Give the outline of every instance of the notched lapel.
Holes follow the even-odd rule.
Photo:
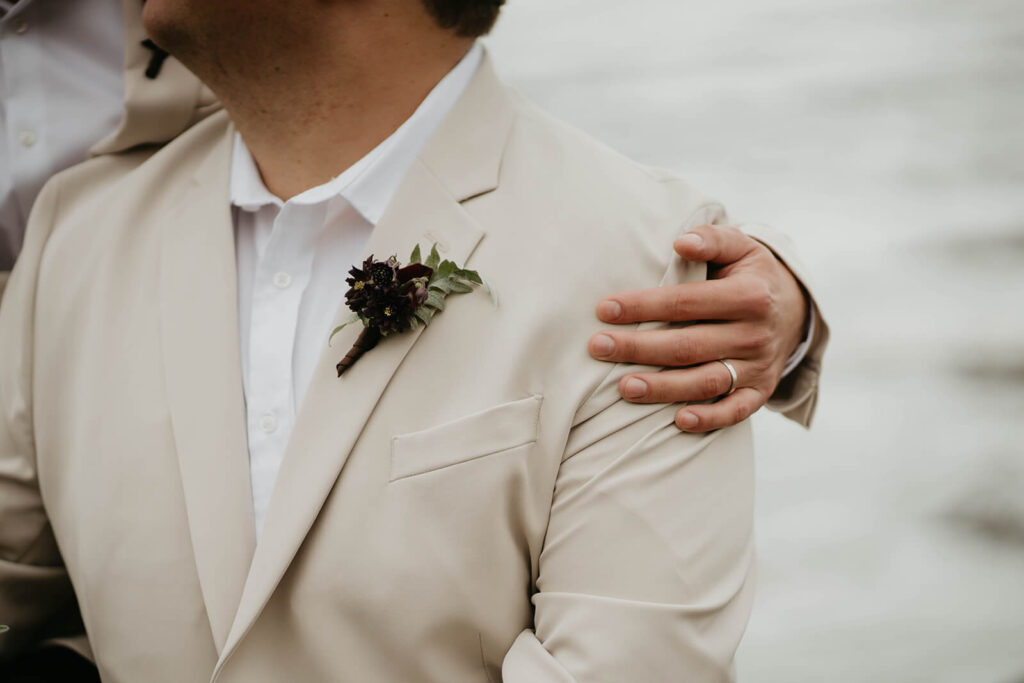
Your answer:
[[[241,595],[255,545],[255,539],[239,346],[234,239],[227,189],[231,143],[230,131],[203,162],[178,205],[180,210],[168,215],[161,226],[160,305],[165,379],[192,543],[204,601],[218,652],[223,648]]]

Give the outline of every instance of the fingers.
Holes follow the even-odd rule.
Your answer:
[[[591,337],[589,347],[590,354],[598,360],[660,366],[679,367],[716,360],[721,358],[742,359],[759,354],[770,340],[770,331],[761,326],[744,323],[711,323],[692,325],[683,328],[655,330],[606,330]]]
[[[682,258],[694,261],[710,261],[724,267],[715,271],[717,276],[704,282],[696,282],[620,293],[602,300],[597,307],[597,317],[607,323],[623,324],[648,321],[734,320],[761,314],[773,303],[772,292],[765,278],[739,273],[751,264],[765,264],[773,269],[779,266],[766,248],[734,227],[702,225],[676,240],[675,248]]]
[[[757,386],[763,383],[763,373],[752,363],[730,360],[737,373],[737,390],[726,397],[732,382],[731,375],[722,363],[714,362],[704,363],[696,367],[655,373],[637,373],[621,378],[619,385],[620,394],[630,402],[645,403],[691,402],[676,412],[675,423],[679,429],[689,432],[706,432],[731,426],[746,419],[765,404],[770,393]],[[692,403],[720,398],[716,403]]]
[[[748,316],[752,306],[759,306],[760,302],[754,300],[760,293],[760,289],[752,288],[743,276],[726,279],[702,281],[619,293],[600,302],[597,308],[597,317],[607,323],[622,324],[651,321],[683,322],[701,320],[731,320]]]
[[[710,431],[735,425],[749,417],[766,403],[768,397],[756,389],[745,387],[737,390],[732,394],[715,403],[689,405],[679,409],[676,414],[675,422],[678,428],[684,431],[697,433]]]
[[[679,256],[686,260],[700,262],[711,262],[722,265],[730,264],[740,260],[750,252],[758,248],[760,244],[735,227],[703,225],[693,229],[675,241],[674,247]]]
[[[619,383],[620,394],[629,401],[639,403],[664,403],[701,401],[715,398],[723,395],[729,391],[732,380],[731,375],[722,363],[708,362],[691,368],[645,373],[636,373],[623,377]],[[753,374],[753,370],[741,361],[730,360],[738,374],[737,387],[743,383],[752,384],[749,380]]]

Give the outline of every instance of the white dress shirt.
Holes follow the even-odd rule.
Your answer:
[[[241,136],[236,136],[231,173],[231,199],[235,219],[239,302],[240,346],[246,403],[252,491],[257,533],[261,531],[279,467],[301,402],[340,308],[344,306],[345,280],[350,268],[360,262],[371,233],[413,162],[468,84],[482,59],[482,47],[477,43],[431,92],[402,126],[355,164],[330,181],[283,202],[267,190]]]
[[[123,116],[124,29],[121,0],[0,0],[0,181],[0,270],[10,270],[21,245],[26,221],[36,195],[49,176],[86,158],[89,147],[116,129]]]

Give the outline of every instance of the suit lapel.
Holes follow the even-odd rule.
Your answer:
[[[290,564],[333,487],[359,435],[390,380],[425,328],[411,331],[383,340],[339,379],[334,368],[363,328],[358,322],[342,330],[328,348],[325,330],[324,345],[313,377],[302,404],[276,480],[264,527],[222,660],[252,625]],[[461,263],[467,261],[483,233],[422,164],[417,163],[405,180],[399,194],[373,232],[367,253],[383,258],[396,253],[403,262],[417,242],[427,249],[435,242],[447,248],[443,256]],[[337,325],[349,316],[347,307],[339,316]]]
[[[234,238],[227,192],[231,139],[228,133],[201,164],[178,207],[162,225],[160,300],[165,379],[191,537],[201,588],[216,646],[222,649],[235,613],[255,545],[245,417],[239,350]]]
[[[297,418],[277,479],[263,530],[244,589],[239,608],[218,665],[219,670],[254,623],[284,575],[330,493],[366,423],[393,376],[425,328],[383,340],[340,378],[336,377],[335,366],[362,330],[358,323],[345,328],[328,348],[325,330],[324,347]],[[506,93],[485,58],[471,84],[407,175],[371,237],[367,253],[383,259],[395,253],[403,262],[417,243],[427,250],[436,242],[443,257],[471,267],[471,256],[484,233],[460,202],[496,188],[501,156],[515,114]],[[340,312],[337,324],[349,316],[347,307]]]

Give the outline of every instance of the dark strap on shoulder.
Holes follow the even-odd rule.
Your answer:
[[[159,74],[164,62],[168,58],[169,54],[150,39],[147,38],[141,42],[141,45],[152,52],[149,62],[145,71],[145,76],[150,79],[155,79]]]

